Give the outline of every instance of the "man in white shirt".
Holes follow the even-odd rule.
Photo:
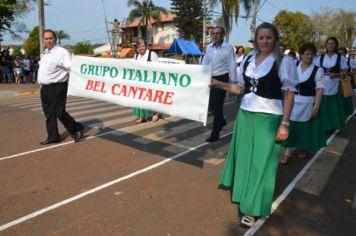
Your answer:
[[[40,142],[41,145],[45,145],[53,143],[57,143],[61,141],[58,130],[57,121],[58,118],[71,135],[75,142],[78,142],[82,139],[84,126],[74,120],[72,116],[65,110],[67,94],[69,72],[70,70],[70,53],[65,49],[56,45],[57,38],[55,32],[51,30],[45,30],[43,34],[44,43],[46,47],[46,49],[39,63],[38,79],[38,83],[41,84],[41,98],[42,106],[46,119],[46,125],[48,136],[46,140]]]
[[[226,42],[224,42],[225,31],[223,27],[217,26],[213,29],[212,36],[214,42],[208,45],[203,60],[202,64],[212,66],[212,78],[224,82],[228,82],[230,77],[231,81],[237,81],[235,54],[233,46]],[[209,104],[213,112],[214,119],[213,123],[213,127],[212,131],[210,135],[206,140],[206,142],[213,142],[219,139],[219,135],[222,128],[226,125],[226,121],[223,114],[223,107],[226,91],[216,88],[211,88],[210,93],[210,99]]]

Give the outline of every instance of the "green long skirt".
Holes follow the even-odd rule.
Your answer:
[[[312,151],[317,151],[321,148],[326,146],[326,138],[324,130],[322,128],[319,116],[312,118],[306,122],[290,121],[289,134],[288,139],[281,145],[284,147],[293,148],[291,147],[304,149]]]
[[[345,116],[344,107],[341,96],[338,92],[337,94],[333,95],[324,95],[322,101],[320,108],[319,117],[320,115],[321,124],[324,131],[331,131],[339,129],[342,129],[345,125]]]
[[[232,190],[232,202],[238,203],[242,213],[252,216],[266,216],[270,214],[275,185],[275,181],[276,177],[279,160],[279,154],[281,145],[275,142],[276,133],[281,121],[282,116],[263,113],[257,113],[245,111],[240,109],[237,116],[232,139],[227,157],[220,179],[220,185],[231,188]]]
[[[137,108],[133,108],[133,115],[139,118],[144,118],[149,119],[153,116],[154,112],[150,110],[143,109]]]
[[[346,118],[352,114],[354,110],[353,105],[353,100],[352,96],[347,97],[343,97],[342,95],[343,106],[344,104],[344,110]]]

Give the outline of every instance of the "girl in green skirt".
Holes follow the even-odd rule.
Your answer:
[[[237,203],[242,214],[241,225],[251,227],[255,222],[257,217],[263,217],[270,214],[275,185],[281,142],[287,139],[288,133],[289,119],[293,105],[293,100],[297,76],[295,64],[292,58],[283,56],[279,47],[279,33],[274,25],[267,23],[263,23],[257,27],[255,35],[256,53],[248,57],[241,63],[238,84],[229,84],[213,80],[210,86],[223,89],[238,94],[245,93],[236,120],[233,135],[225,164],[220,177],[220,185],[232,189],[232,202]],[[285,99],[282,105],[282,95]]]
[[[324,131],[321,127],[318,114],[323,94],[324,83],[323,82],[324,73],[322,69],[314,65],[313,64],[313,58],[316,52],[316,48],[314,44],[307,43],[301,46],[299,53],[301,57],[301,61],[297,68],[298,80],[297,92],[294,98],[294,104],[290,120],[289,135],[288,139],[283,143],[284,149],[282,157],[280,161],[281,164],[287,164],[288,160],[291,155],[291,149],[292,147],[300,149],[298,155],[300,158],[304,158],[306,154],[305,150],[311,150],[316,151],[326,146],[326,139]]]

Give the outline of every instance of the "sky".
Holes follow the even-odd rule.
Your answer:
[[[115,18],[121,21],[128,16],[131,9],[127,5],[127,0],[49,0],[50,5],[45,7],[45,27],[55,30],[63,30],[70,35],[70,40],[63,40],[62,44],[73,44],[84,40],[88,41],[92,44],[103,43],[109,43],[106,28],[105,11],[107,21],[112,22]],[[317,12],[323,7],[327,7],[333,9],[343,9],[347,11],[356,11],[356,0],[261,0],[260,9],[257,16],[257,25],[264,21],[268,22],[272,22],[275,16],[282,10],[286,10],[295,12],[299,11],[310,16],[313,12]],[[251,23],[250,19],[239,18],[238,25],[234,24],[229,42],[235,45],[248,45],[248,41],[251,36],[250,27]],[[27,28],[30,32],[34,26],[38,25],[38,14],[37,5],[35,8],[23,18],[18,20],[27,25]],[[2,45],[13,44],[23,44],[23,40],[18,40],[14,41],[10,36],[5,34],[3,38]],[[152,0],[156,5],[170,9],[170,0]],[[221,12],[220,8],[215,8],[214,12]],[[27,39],[28,32],[22,36]],[[242,9],[241,16],[246,15]],[[109,22],[108,27],[111,27]]]

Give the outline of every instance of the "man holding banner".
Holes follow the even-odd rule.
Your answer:
[[[224,41],[225,32],[224,28],[220,26],[216,26],[213,30],[212,35],[214,42],[208,45],[202,64],[212,66],[212,78],[225,83],[229,81],[229,74],[232,81],[237,81],[237,77],[236,68],[234,48],[228,43]],[[218,88],[211,88],[210,93],[210,99],[209,104],[212,109],[214,118],[212,131],[210,135],[206,140],[206,142],[213,142],[219,139],[219,135],[222,128],[226,125],[226,121],[223,114],[223,108],[224,100],[227,92]]]
[[[59,119],[71,135],[75,142],[79,142],[83,135],[84,126],[74,120],[72,116],[65,110],[66,104],[68,81],[68,75],[71,65],[70,56],[69,52],[65,49],[56,45],[57,38],[55,32],[51,30],[45,30],[43,34],[44,42],[46,49],[39,63],[38,79],[38,83],[42,85],[40,90],[42,106],[46,119],[46,125],[48,136],[46,140],[40,142],[41,145],[45,145],[53,143],[57,143],[61,141],[57,124],[57,118]]]

